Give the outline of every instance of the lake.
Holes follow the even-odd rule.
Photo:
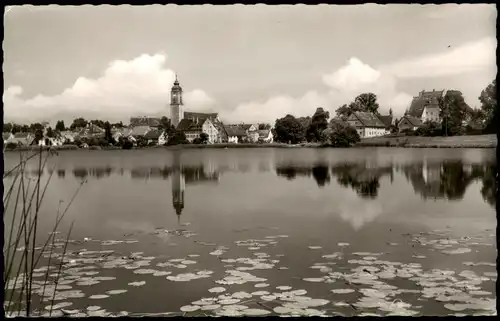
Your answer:
[[[164,149],[97,151],[63,151],[49,158],[41,180],[51,177],[41,210],[39,232],[45,240],[51,231],[59,208],[65,207],[79,190],[58,230],[63,240],[73,222],[61,280],[44,291],[55,297],[52,315],[219,315],[223,316],[258,315],[461,315],[496,314],[496,272],[495,149],[409,149],[387,148],[337,149],[231,149],[171,150]],[[42,280],[47,270],[54,277],[54,263],[43,261],[34,275]],[[19,153],[5,153],[5,170],[14,167],[18,161]],[[29,161],[28,177],[36,175],[36,161]],[[60,239],[53,247],[62,256],[62,243]],[[38,307],[47,315],[50,301]],[[6,191],[13,179],[10,175],[4,181]],[[6,211],[6,229],[12,214]]]

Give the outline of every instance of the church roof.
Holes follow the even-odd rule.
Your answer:
[[[156,117],[142,116],[144,117],[131,117],[130,120],[130,126],[133,127],[140,126],[144,126],[157,127],[161,125],[161,119]]]
[[[184,131],[201,131],[201,129],[202,123],[196,123],[190,119],[185,118],[181,120],[177,127],[177,130]]]

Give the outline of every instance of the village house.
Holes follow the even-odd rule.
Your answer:
[[[210,143],[222,143],[226,135],[221,121],[220,120],[217,113],[206,113],[188,112],[184,112],[184,119],[190,120],[193,124],[201,125],[201,132],[202,132],[208,135]],[[190,134],[195,135],[195,132]]]
[[[13,143],[19,146],[30,146],[33,142],[34,136],[30,133],[16,133],[14,134],[9,136],[5,144],[11,144]]]
[[[243,142],[247,139],[247,133],[244,128],[241,127],[237,125],[225,125],[224,128],[227,134],[228,143],[235,143],[235,144]]]
[[[248,141],[253,143],[257,142],[259,138],[258,125],[248,124],[241,124],[240,126],[244,129],[247,135],[247,139]]]
[[[364,138],[380,136],[384,136],[386,133],[386,125],[380,120],[378,116],[372,113],[368,112],[355,112],[346,119],[346,121],[349,125],[356,129],[360,138]]]
[[[103,138],[105,134],[105,130],[96,125],[92,124],[88,124],[85,128],[81,129],[78,133],[78,137],[81,139]]]
[[[411,130],[415,131],[416,130],[424,124],[422,122],[419,118],[408,115],[404,115],[399,121],[398,125],[398,129],[400,133],[407,130]]]
[[[378,117],[380,120],[385,126],[385,135],[387,135],[391,133],[391,127],[393,123],[393,119],[394,120],[392,115],[378,115]]]
[[[129,131],[127,136],[128,140],[135,144],[140,140],[145,139],[146,134],[150,131],[152,130],[152,128],[148,126],[139,126],[131,128],[130,127],[130,131]]]
[[[208,143],[212,144],[220,142],[220,136],[218,128],[214,124],[209,117],[192,117],[182,119],[177,128],[185,134],[186,138],[189,142],[193,142],[195,138],[200,138],[201,133],[205,133],[208,137]]]
[[[263,142],[266,143],[273,143],[273,135],[271,130],[267,129],[263,130],[258,130],[259,137],[258,140]]]
[[[160,145],[164,145],[167,141],[168,136],[166,132],[167,131],[157,130],[154,129],[146,133],[144,137],[146,140],[148,145],[151,144]]]
[[[428,105],[424,107],[421,118],[422,123],[432,122],[435,123],[439,123],[441,122],[440,111],[439,106],[434,106]]]

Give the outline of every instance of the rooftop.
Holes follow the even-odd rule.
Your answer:
[[[352,114],[366,127],[387,127],[382,122],[377,115],[374,114],[369,112],[356,112]]]

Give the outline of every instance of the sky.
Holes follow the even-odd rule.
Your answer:
[[[291,114],[297,117],[312,115],[318,106],[333,114],[337,108],[352,101],[359,93],[372,92],[377,94],[381,112],[386,113],[391,108],[396,116],[401,116],[408,107],[412,98],[422,90],[456,89],[461,91],[470,107],[479,107],[478,95],[496,76],[496,9],[494,4],[474,4],[418,5],[402,4],[384,5],[368,4],[353,6],[306,5],[282,6],[253,5],[201,6],[155,5],[141,6],[10,6],[4,13],[4,120],[25,123],[47,121],[54,124],[59,118],[68,122],[77,117],[127,122],[133,116],[169,116],[169,93],[176,74],[184,91],[185,111],[218,112],[221,120],[227,123],[273,122],[278,118]]]

